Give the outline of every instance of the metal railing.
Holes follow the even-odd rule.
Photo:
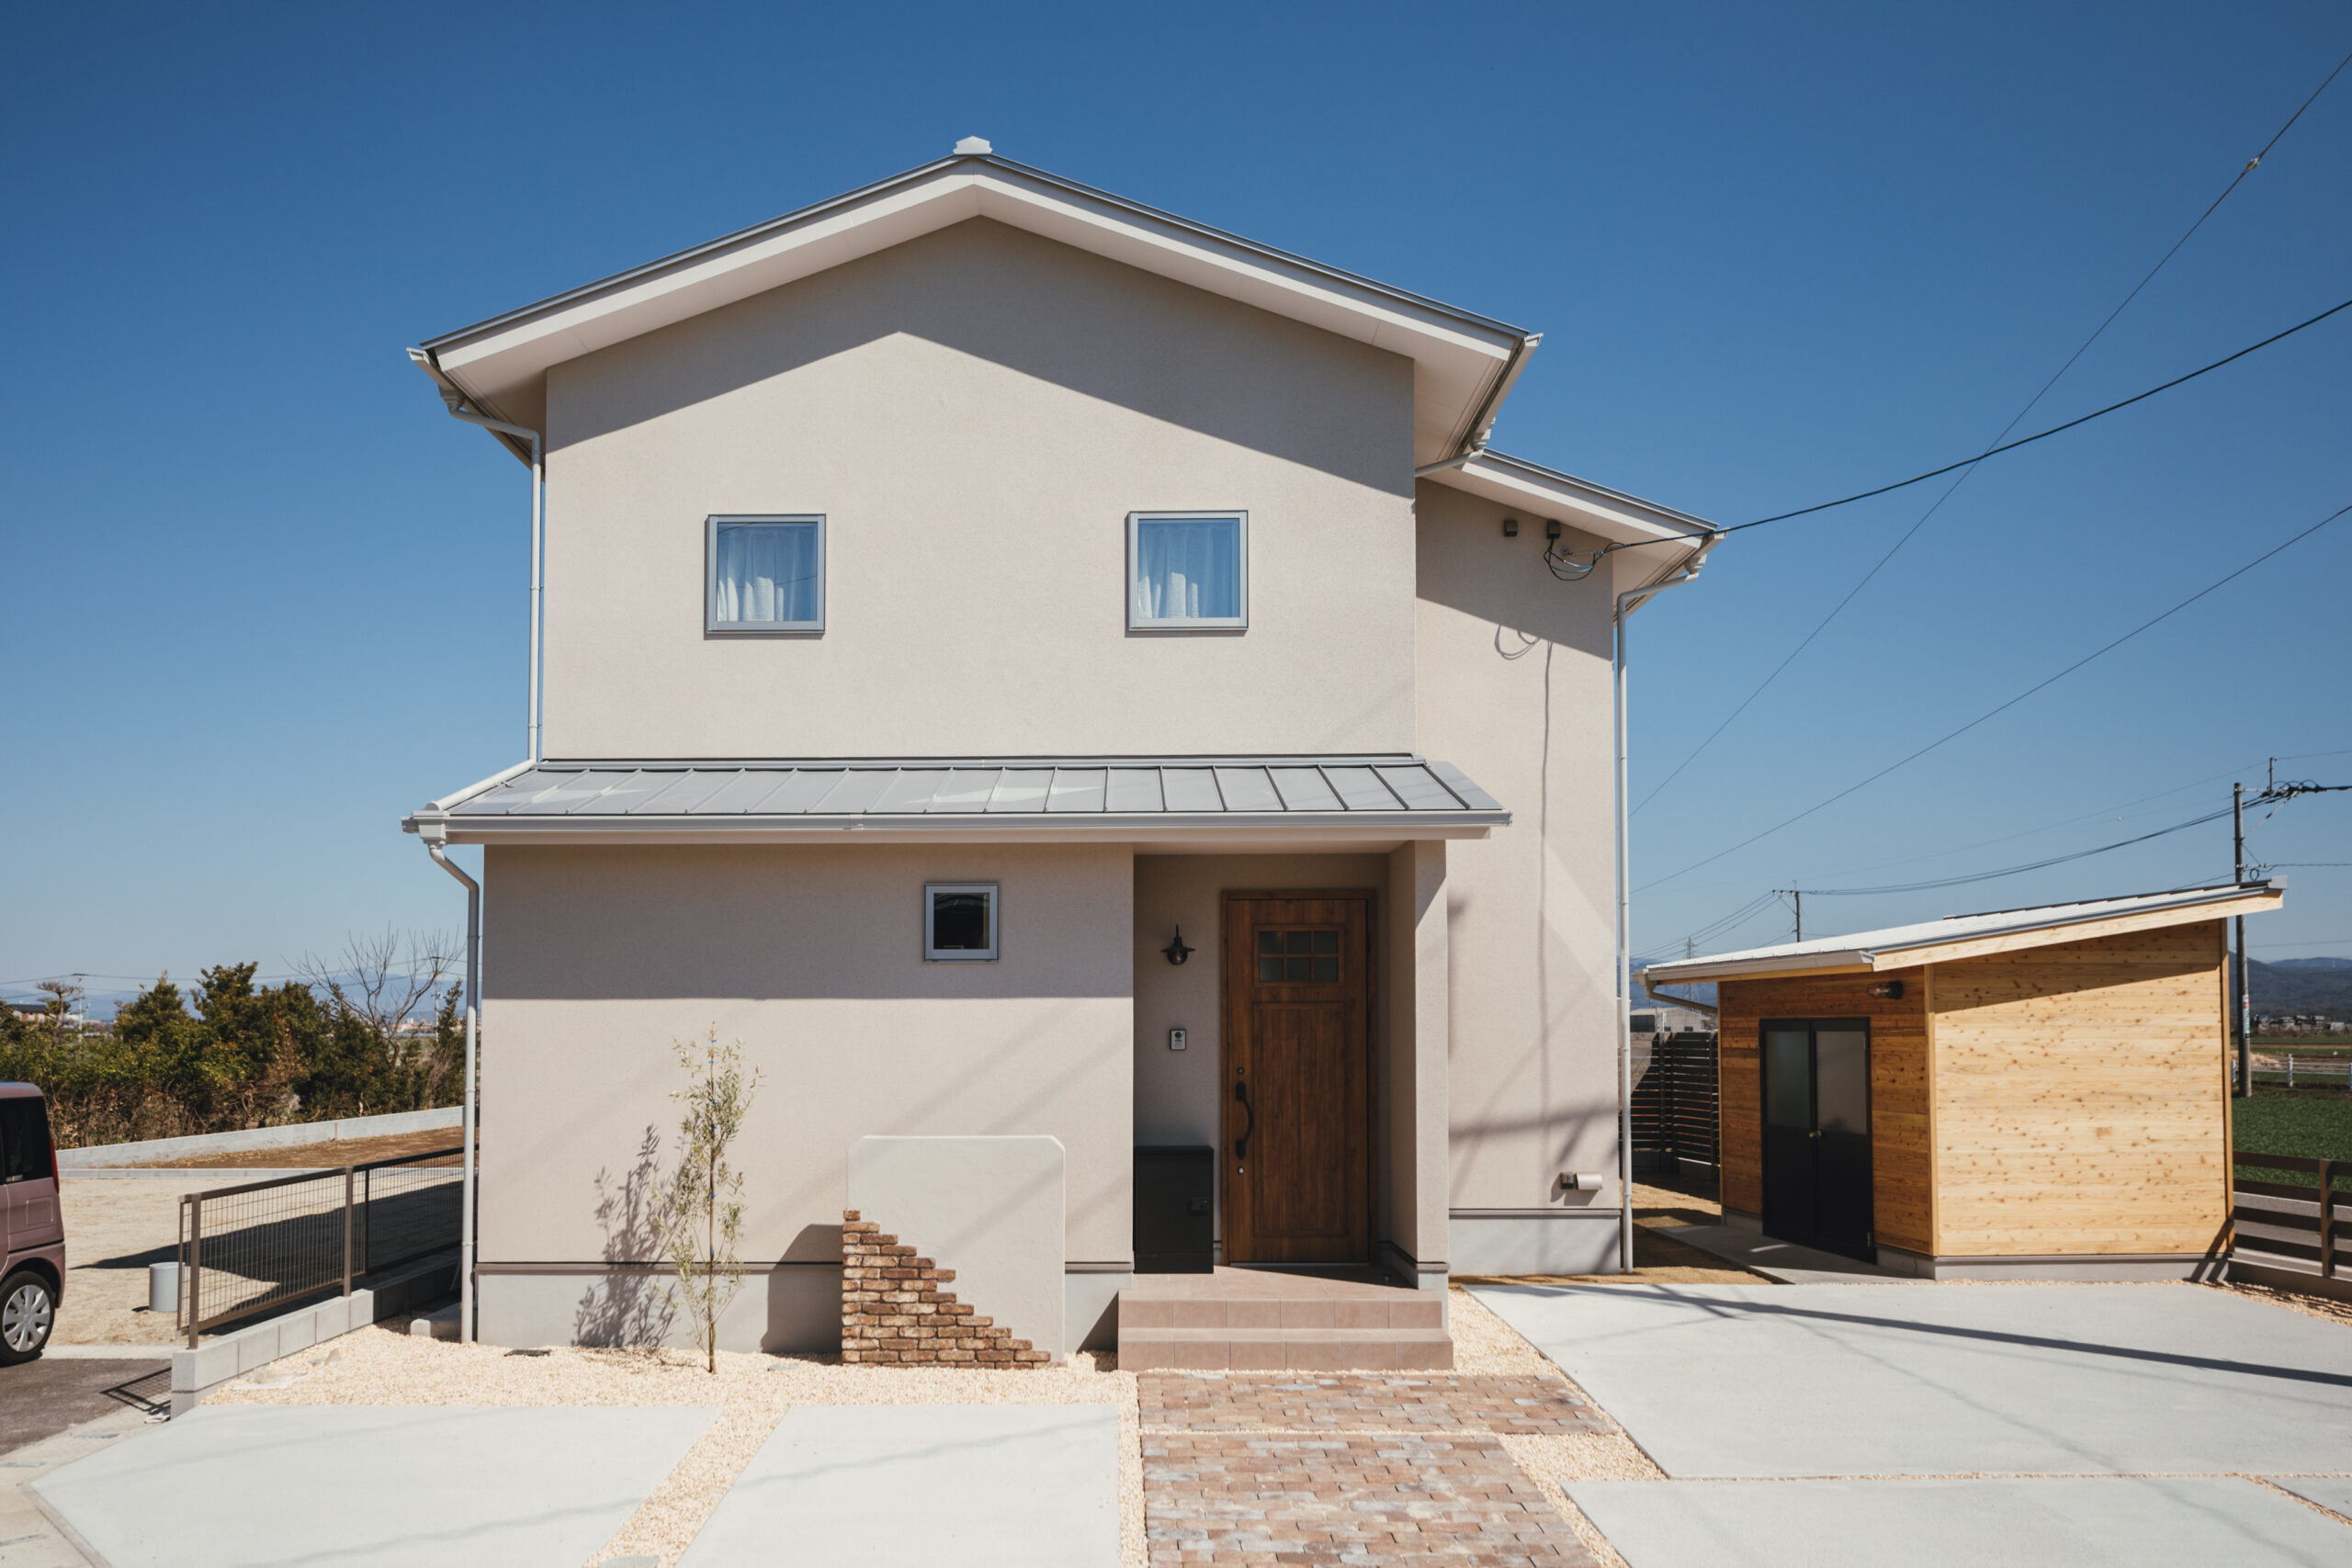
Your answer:
[[[194,1348],[201,1334],[305,1296],[337,1288],[348,1295],[356,1278],[458,1246],[461,1172],[458,1166],[430,1164],[460,1156],[461,1145],[426,1153],[183,1194],[180,1204],[179,1255],[181,1286],[175,1327]]]
[[[2352,1162],[2237,1152],[2232,1156],[2235,1165],[2308,1175],[2312,1181],[2272,1181],[2233,1177],[2232,1257],[2254,1253],[2246,1261],[2260,1264],[2263,1256],[2314,1266],[2321,1280],[2335,1279],[2339,1242],[2352,1238],[2338,1208],[2346,1201],[2335,1189],[2340,1176],[2352,1174]]]

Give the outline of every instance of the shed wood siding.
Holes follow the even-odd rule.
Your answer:
[[[2199,1252],[2213,1245],[2227,1218],[2227,1120],[2223,1021],[2214,1003],[2223,922],[2212,920],[1935,964],[1933,995],[1939,1156],[1937,1252],[1945,1256]]]
[[[1876,1243],[1922,1252],[1931,1251],[1930,1139],[1924,970],[1916,967],[1880,974],[1724,981],[1719,988],[1722,1139],[1721,1188],[1725,1208],[1753,1214],[1762,1210],[1760,1024],[1765,1018],[1869,1018],[1871,1030],[1873,1222]],[[1901,998],[1871,998],[1866,987],[1889,979],[1905,982]]]

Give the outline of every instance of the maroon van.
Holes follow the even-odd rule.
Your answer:
[[[46,1101],[40,1089],[25,1083],[0,1082],[0,1251],[5,1251],[5,1264],[0,1266],[0,1366],[22,1362],[40,1355],[51,1337],[62,1291],[65,1260],[57,1162],[50,1131]]]

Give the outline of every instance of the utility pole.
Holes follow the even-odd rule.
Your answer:
[[[2238,1068],[2236,1092],[2241,1099],[2251,1096],[2250,1001],[2247,990],[2248,976],[2245,917],[2241,914],[2234,919],[2235,935],[2234,976],[2237,990],[2237,1006],[2233,1019]],[[2233,784],[2233,853],[2236,883],[2243,885],[2245,879],[2243,815],[2243,784]]]

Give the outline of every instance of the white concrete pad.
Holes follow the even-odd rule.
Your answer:
[[[1578,1381],[1675,1477],[2157,1473],[2208,1474],[2352,1470],[2352,1326],[2190,1285],[1916,1284],[1901,1285],[1477,1287],[1475,1293]]]
[[[1634,1568],[2336,1568],[2352,1559],[2352,1529],[2248,1481],[2225,1477],[1762,1482],[1568,1482],[1565,1490]]]
[[[2264,1478],[2271,1483],[2352,1520],[2352,1477],[2272,1476]]]
[[[204,1406],[35,1481],[34,1490],[112,1568],[410,1568],[420,1562],[463,1562],[470,1568],[568,1568],[587,1559],[623,1524],[716,1416],[715,1409],[684,1407],[552,1408]]]
[[[790,1565],[955,1565],[971,1568],[1115,1568],[1120,1559],[1117,1412],[1108,1404],[795,1407],[754,1457],[682,1559],[681,1568],[786,1568]]]

